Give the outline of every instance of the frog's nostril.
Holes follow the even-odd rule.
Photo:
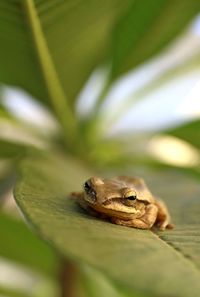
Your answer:
[[[96,192],[95,191],[91,191],[90,194],[91,197],[94,202],[97,200],[96,197]]]
[[[92,202],[96,203],[95,202],[97,201],[96,197],[91,197]]]
[[[90,199],[92,202],[96,202],[97,198],[96,197],[96,192],[94,190],[90,189],[91,190],[87,191],[87,195],[91,198]]]

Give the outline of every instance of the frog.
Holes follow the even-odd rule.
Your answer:
[[[103,178],[95,176],[86,180],[83,186],[83,190],[79,192],[72,192],[71,195],[76,200],[78,204],[90,214],[96,217],[107,220],[114,224],[141,229],[149,229],[156,227],[161,230],[171,229],[175,226],[171,222],[170,214],[166,205],[164,202],[153,195],[142,178],[138,177],[124,176],[119,176],[111,178]]]

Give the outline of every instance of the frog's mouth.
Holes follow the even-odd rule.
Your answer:
[[[127,199],[121,198],[112,198],[101,203],[99,203],[94,195],[95,194],[85,193],[85,200],[89,203],[91,207],[100,212],[109,214],[113,213],[114,214],[118,213],[127,214],[137,214],[138,212],[138,210],[136,210],[132,202],[132,205]]]
[[[105,208],[109,210],[113,210],[113,211],[125,213],[132,214],[136,214],[138,211],[135,209],[134,204],[135,203],[129,203],[131,202],[126,199],[122,198],[113,198],[111,199],[106,201],[101,205]]]

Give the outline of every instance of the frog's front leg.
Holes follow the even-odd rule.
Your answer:
[[[155,224],[159,227],[160,230],[171,229],[175,226],[174,225],[170,223],[171,219],[167,208],[165,204],[162,200],[156,200],[156,204],[158,208],[158,212],[156,222]]]
[[[156,205],[152,204],[151,204],[147,206],[145,210],[145,214],[139,218],[137,218],[130,220],[124,220],[116,218],[112,218],[112,220],[111,220],[113,223],[125,226],[133,227],[143,229],[149,229],[153,226],[155,222],[157,217],[158,209]]]
[[[80,206],[87,211],[88,211],[88,206],[84,199],[84,192],[74,192],[70,193],[70,196],[77,201]]]

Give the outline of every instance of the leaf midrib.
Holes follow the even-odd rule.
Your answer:
[[[33,42],[39,63],[40,63],[42,73],[52,106],[56,114],[62,128],[67,136],[68,142],[73,142],[74,137],[76,133],[76,122],[75,117],[70,107],[68,98],[67,98],[62,86],[51,55],[47,42],[43,33],[41,23],[33,0],[25,0],[22,5],[23,9],[28,20],[29,26],[30,31],[32,35]]]

